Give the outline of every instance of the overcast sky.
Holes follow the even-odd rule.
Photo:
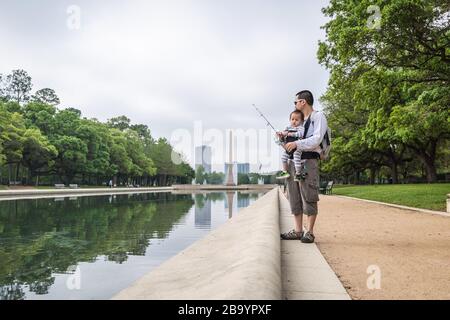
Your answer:
[[[208,135],[226,135],[227,129],[267,130],[265,124],[252,107],[252,103],[256,103],[278,130],[288,125],[288,117],[293,108],[294,94],[302,89],[310,89],[318,99],[325,91],[329,76],[327,71],[318,64],[316,56],[318,41],[326,35],[320,27],[327,21],[320,11],[329,1],[305,0],[266,1],[262,0],[123,1],[115,0],[76,1],[46,0],[0,0],[0,38],[3,46],[0,52],[0,73],[7,74],[14,69],[25,69],[32,76],[35,90],[45,87],[54,88],[61,100],[60,108],[73,107],[81,110],[84,116],[104,121],[112,117],[125,114],[134,123],[142,123],[149,126],[154,137],[176,137],[178,132],[190,132],[193,137],[194,123],[200,123],[203,131],[210,130]],[[259,136],[258,141],[237,145],[235,160],[251,162],[254,168],[259,163],[263,164],[263,171],[279,169],[279,149],[270,138],[262,143]],[[193,163],[194,145],[200,143],[191,139],[174,145]],[[213,169],[223,170],[224,153],[213,149]],[[76,11],[67,10],[72,4],[80,8],[80,28],[76,30]]]

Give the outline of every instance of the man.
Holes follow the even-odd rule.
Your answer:
[[[314,232],[314,226],[318,212],[319,190],[319,172],[318,163],[320,156],[321,148],[321,144],[327,130],[327,120],[324,114],[313,110],[314,99],[312,93],[307,90],[302,90],[296,96],[295,107],[304,114],[305,124],[305,130],[304,139],[289,143],[285,145],[286,150],[290,152],[297,149],[302,151],[302,159],[306,160],[302,168],[301,177],[299,182],[294,180],[295,170],[292,161],[289,164],[289,169],[290,177],[287,181],[291,211],[294,216],[294,229],[281,235],[281,238],[287,240],[300,240],[304,243],[313,243],[315,239]],[[303,230],[303,214],[307,215],[307,222],[305,230]]]

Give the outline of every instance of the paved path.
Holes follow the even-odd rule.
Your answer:
[[[319,214],[315,229],[317,246],[333,269],[353,299],[450,299],[450,217],[407,209],[402,209],[382,204],[335,196],[326,196],[320,195]],[[379,275],[379,286],[368,286],[368,279],[374,279],[375,274]]]
[[[320,252],[315,244],[303,244],[299,241],[285,240],[281,240],[281,261],[282,283],[282,298],[288,300],[314,300],[318,299],[325,300],[349,300],[350,298],[343,286]],[[279,205],[280,213],[280,228],[283,232],[292,229],[293,225],[293,220],[288,201],[280,191],[280,201]]]

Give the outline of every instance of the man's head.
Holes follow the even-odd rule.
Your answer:
[[[304,112],[306,108],[310,108],[312,109],[314,102],[313,94],[308,90],[299,91],[296,95],[295,105],[296,109],[301,111]]]

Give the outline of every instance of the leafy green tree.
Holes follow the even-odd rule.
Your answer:
[[[88,150],[86,143],[79,138],[72,136],[58,135],[52,140],[52,144],[56,147],[58,155],[56,158],[54,166],[56,172],[60,177],[62,181],[64,179],[67,184],[71,183],[76,174],[83,172],[86,164],[86,157]]]
[[[127,151],[130,155],[133,164],[131,170],[131,174],[134,178],[139,177],[144,175],[151,176],[156,174],[156,169],[153,162],[151,158],[147,157],[144,151],[144,146],[139,138],[138,133],[132,130],[126,131],[127,143]]]
[[[7,134],[5,129],[6,129],[9,120],[8,113],[6,109],[6,108],[2,102],[0,102],[0,167],[6,160],[6,156],[3,151],[3,146],[4,142],[8,140]]]
[[[60,100],[53,89],[48,88],[44,88],[39,90],[33,95],[31,99],[36,102],[51,105],[56,105],[60,104]]]
[[[19,166],[23,153],[23,137],[25,130],[24,120],[20,114],[16,113],[3,112],[3,120],[5,124],[4,126],[0,127],[0,135],[2,142],[2,147],[4,156],[3,158],[6,164],[8,164],[8,177],[10,182],[12,179],[12,169],[15,164],[16,168],[15,181],[18,178]]]
[[[196,183],[201,184],[203,184],[206,179],[206,175],[204,167],[200,165],[201,166],[198,166],[195,172],[195,177]]]
[[[54,118],[54,122],[52,130],[53,130],[52,134],[59,135],[73,135],[77,129],[80,125],[81,115],[81,111],[77,109],[71,108],[60,110],[55,114]]]
[[[5,95],[4,79],[2,74],[0,72],[0,102],[6,102],[7,100],[6,96]]]
[[[183,161],[181,164],[177,165],[177,170],[178,168],[177,175],[180,179],[179,183],[190,184],[191,184],[191,182],[195,177],[195,172],[193,169],[187,162]]]
[[[22,165],[29,169],[29,176],[28,181],[31,181],[32,177],[37,176],[36,183],[36,187],[39,183],[39,170],[44,167],[49,168],[53,164],[56,157],[58,153],[55,146],[51,145],[46,136],[42,135],[39,129],[33,128],[26,130],[23,136],[23,148]]]
[[[214,171],[210,174],[205,173],[205,178],[208,184],[219,185],[223,184],[224,183],[225,175],[224,173]]]
[[[238,173],[238,184],[250,184],[250,180],[248,174]]]
[[[122,115],[122,116],[115,117],[108,120],[107,123],[110,127],[118,129],[122,131],[126,130],[126,129],[130,128],[130,126],[131,120],[127,117]]]
[[[337,145],[348,152],[358,152],[354,149],[349,149],[347,145],[354,139],[362,139],[354,143],[374,160],[363,164],[347,153],[341,153],[352,164],[361,169],[379,167],[385,165],[391,168],[392,178],[397,181],[398,167],[415,158],[420,160],[425,167],[428,182],[436,182],[436,155],[450,137],[449,108],[450,53],[448,49],[449,34],[448,23],[448,2],[436,0],[417,1],[413,0],[368,1],[334,0],[323,11],[331,19],[324,27],[327,33],[326,40],[319,43],[318,60],[331,71],[329,88],[323,98],[328,114],[337,114],[330,122],[336,138],[343,137]],[[381,18],[378,28],[372,28],[368,23],[371,14],[367,10],[372,4],[380,7]],[[345,162],[345,158],[340,161],[334,161],[334,165]],[[340,156],[334,147],[333,157]],[[404,158],[411,153],[413,158]]]
[[[6,85],[5,89],[8,100],[13,100],[20,104],[21,103],[28,101],[30,97],[29,94],[32,89],[32,85],[31,78],[26,71],[19,69],[17,70],[13,70],[11,74],[6,77]]]
[[[249,179],[249,183],[252,184],[258,184],[258,181],[260,178],[261,177],[260,174],[256,173],[249,173],[248,175]]]
[[[111,172],[115,177],[128,176],[131,172],[133,163],[128,153],[127,148],[127,144],[126,137],[124,133],[117,129],[112,128],[109,130],[110,136],[109,144],[110,154]]]
[[[90,184],[94,181],[99,184],[114,177],[115,181],[145,185],[166,185],[176,183],[190,183],[195,175],[194,171],[181,155],[177,153],[166,139],[153,140],[148,126],[143,124],[132,124],[129,118],[121,116],[110,119],[107,123],[102,123],[95,119],[82,118],[80,110],[74,108],[58,109],[59,99],[51,88],[39,89],[32,97],[31,101],[27,103],[32,86],[30,77],[24,70],[15,70],[5,79],[0,73],[0,165],[8,164],[9,181],[12,177],[12,169],[16,169],[15,179],[28,173],[28,181],[35,176],[41,176],[45,183],[53,181],[55,175],[68,182],[75,180]],[[3,170],[0,169],[0,182]]]
[[[79,122],[79,126],[75,129],[74,135],[85,143],[87,148],[86,160],[86,164],[82,173],[83,177],[88,180],[82,182],[90,184],[91,182],[91,177],[96,177],[96,181],[98,182],[100,177],[110,176],[112,172],[110,170],[110,148],[108,144],[108,136],[109,132],[106,126],[96,121],[85,119],[81,119]]]
[[[49,136],[58,133],[55,130],[55,116],[57,112],[56,107],[47,104],[36,102],[30,102],[24,106],[23,110],[22,110],[25,121],[28,128],[34,127],[39,128],[44,135]]]

